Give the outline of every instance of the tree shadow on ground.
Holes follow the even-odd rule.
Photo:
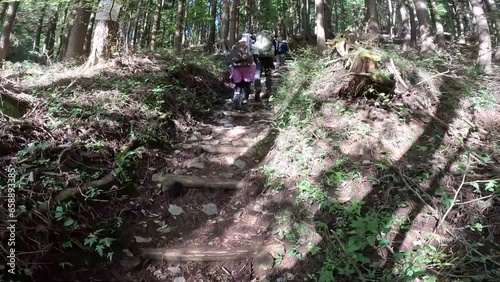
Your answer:
[[[333,190],[338,189],[338,183],[332,184],[325,181],[332,172],[348,173],[354,169],[360,170],[365,178],[375,180],[368,187],[366,195],[359,198],[353,197],[350,208],[346,210],[341,204],[325,204],[313,215],[316,222],[315,230],[322,236],[321,242],[316,246],[325,251],[326,255],[318,257],[310,254],[318,250],[314,248],[307,250],[308,255],[296,260],[271,276],[273,282],[285,272],[295,273],[295,282],[307,277],[307,273],[319,273],[321,277],[320,281],[334,281],[342,278],[346,281],[362,281],[383,269],[400,273],[398,280],[425,273],[426,269],[416,267],[410,271],[398,268],[395,262],[402,257],[401,253],[411,251],[418,240],[425,244],[436,243],[438,239],[425,237],[430,234],[447,236],[443,230],[435,230],[440,219],[434,211],[436,205],[442,201],[442,197],[437,192],[440,187],[460,186],[460,177],[454,176],[450,172],[450,168],[464,151],[470,131],[463,137],[462,146],[457,147],[445,157],[444,165],[437,166],[438,151],[444,146],[446,137],[461,138],[450,131],[450,126],[457,116],[457,112],[465,91],[462,84],[445,77],[440,89],[441,93],[434,116],[426,115],[428,120],[423,131],[407,151],[394,163],[378,159],[363,158],[358,155],[339,155],[334,152],[338,159],[346,158],[350,160],[341,167],[335,165],[324,170],[315,182],[323,184],[330,195],[336,197]],[[377,276],[384,281],[396,278]],[[379,242],[378,234],[385,234],[384,238]],[[378,163],[380,168],[373,172],[374,165]],[[394,225],[400,218],[404,221]]]

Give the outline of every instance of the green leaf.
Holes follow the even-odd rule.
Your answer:
[[[64,223],[65,224],[63,225],[67,227],[72,225],[74,224],[74,220],[72,218],[68,217],[67,217]]]
[[[368,236],[367,239],[367,241],[370,246],[374,246],[375,244],[376,239],[375,236]]]

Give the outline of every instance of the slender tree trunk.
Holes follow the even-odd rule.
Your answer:
[[[401,17],[402,23],[402,36],[403,38],[402,51],[405,52],[409,51],[411,46],[411,27],[409,14],[407,4],[407,0],[399,0],[399,9]]]
[[[87,28],[85,38],[85,43],[84,48],[86,57],[87,56],[89,56],[90,52],[92,39],[92,35],[94,28],[95,22],[95,18],[96,14],[94,13],[92,13],[89,22],[90,22]]]
[[[75,58],[82,57],[86,55],[84,49],[86,36],[91,14],[91,10],[88,1],[81,1],[80,6],[76,8],[76,14],[75,18],[70,34],[68,41],[68,46],[64,56],[65,60]]]
[[[332,5],[329,3],[332,1],[328,0],[323,0],[324,21],[325,34],[327,40],[333,37],[332,22]]]
[[[367,9],[366,20],[368,28],[368,32],[375,35],[378,35],[380,31],[379,30],[378,16],[377,7],[377,1],[375,0],[365,0],[365,5]]]
[[[40,51],[40,47],[41,35],[42,33],[44,20],[46,12],[46,6],[43,6],[42,8],[40,17],[38,21],[33,46],[33,51],[38,52]]]
[[[339,19],[338,6],[338,2],[340,1],[333,1],[334,5],[335,22],[335,26],[334,29],[335,33],[338,33],[340,29],[339,28]]]
[[[151,44],[150,46],[152,52],[156,49],[156,44],[157,34],[160,28],[161,20],[161,8],[163,7],[164,1],[165,0],[157,0],[157,2],[153,19],[153,23],[151,33]]]
[[[185,7],[185,0],[179,0],[178,2],[177,9],[176,26],[175,30],[174,43],[175,52],[178,53],[182,52],[181,51],[182,45],[182,40],[184,32],[184,24],[183,26],[184,17],[185,11],[184,13]]]
[[[50,58],[53,54],[57,27],[58,18],[59,20],[59,15],[58,11],[60,7],[60,4],[59,6],[55,8],[50,17],[48,21],[47,32],[46,30],[45,39],[45,53],[46,51],[48,55]]]
[[[432,32],[432,27],[428,11],[427,4],[425,0],[413,0],[415,7],[419,25],[420,37],[419,35],[420,49],[420,54],[424,55],[428,54],[434,50],[434,42],[433,44],[434,38]]]
[[[388,0],[388,4],[389,16],[390,17],[388,22],[389,24],[389,32],[391,40],[393,38],[394,38],[395,19],[395,14],[396,14],[393,10],[392,1],[390,0]]]
[[[216,31],[217,11],[217,0],[212,0],[211,5],[210,14],[211,12],[210,18],[211,18],[209,35],[207,44],[206,48],[209,52],[213,52],[214,50],[215,45],[216,41]]]
[[[235,39],[237,27],[238,14],[239,8],[239,0],[234,0],[232,1],[231,12],[231,17],[229,27],[229,46],[233,46],[235,43],[236,37]]]
[[[444,34],[444,29],[438,9],[436,2],[436,0],[429,0],[433,11],[435,24],[436,28],[436,35],[439,49],[446,49],[446,44]]]
[[[494,24],[494,29],[496,40],[496,46],[495,50],[493,54],[493,60],[496,62],[500,62],[500,12],[497,7],[494,1],[492,0],[484,0],[485,3],[491,15],[491,20]]]
[[[324,15],[323,4],[323,0],[315,0],[316,16],[316,30],[317,44],[318,50],[319,52],[323,52],[326,48],[325,32],[324,25]]]
[[[3,67],[3,64],[8,54],[10,46],[10,37],[12,29],[20,3],[18,0],[14,2],[10,2],[7,9],[3,24],[2,33],[0,37],[0,68]]]
[[[487,19],[482,6],[480,0],[470,0],[472,7],[472,11],[474,16],[477,23],[478,32],[479,38],[479,49],[477,62],[480,66],[484,68],[485,73],[492,73],[492,48],[491,37]]]
[[[444,5],[446,9],[447,13],[447,21],[449,26],[450,26],[452,37],[456,37],[457,36],[456,31],[455,21],[454,18],[456,17],[453,10],[451,5],[452,5],[449,0],[444,0]]]
[[[308,0],[303,0],[302,3],[302,29],[304,41],[307,41],[310,37],[310,22],[309,15]]]
[[[5,14],[7,10],[8,6],[8,2],[1,2],[0,5],[0,23],[3,23],[4,21]]]
[[[109,21],[103,20],[96,20],[96,24],[92,40],[92,44],[91,51],[89,56],[88,65],[92,66],[104,61],[110,57],[109,52],[109,47],[110,49],[108,37],[109,33]]]
[[[341,32],[343,32],[347,29],[345,21],[347,20],[346,17],[345,4],[345,0],[340,0],[340,8],[341,18],[344,19],[340,21],[341,26],[340,31]]]
[[[64,58],[68,45],[69,40],[76,16],[77,10],[76,12],[76,8],[72,8],[70,14],[67,18],[67,22],[65,31],[61,27],[62,34],[61,32],[61,37],[59,49],[58,53],[59,59],[60,61]]]
[[[225,52],[227,51],[228,45],[227,47],[227,42],[229,31],[229,8],[230,10],[229,0],[222,0],[222,12],[220,21],[221,25],[220,29],[221,49]]]
[[[410,18],[410,22],[411,32],[410,30],[411,36],[411,45],[412,47],[416,47],[417,37],[417,26],[415,18],[415,10],[413,4],[408,0],[403,0],[406,2],[406,6],[407,6]]]

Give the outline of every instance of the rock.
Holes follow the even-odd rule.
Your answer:
[[[238,159],[234,162],[234,166],[238,167],[240,169],[244,169],[246,166],[246,162],[240,159]]]
[[[185,149],[190,149],[194,146],[191,144],[182,144],[182,148]]]
[[[284,277],[281,277],[277,278],[276,282],[286,282],[286,278]]]
[[[176,266],[172,267],[168,267],[167,270],[171,273],[169,274],[176,275],[177,275],[181,273],[181,268],[179,266]]]
[[[255,204],[253,208],[253,210],[260,213],[263,212],[263,208],[262,205],[256,204]]]
[[[235,161],[235,159],[231,157],[225,157],[225,160],[228,165],[233,165]]]
[[[232,216],[236,219],[240,218],[243,212],[243,210],[241,210],[237,212]]]
[[[138,257],[126,257],[120,261],[120,265],[126,270],[130,271],[135,269],[139,267],[141,263],[141,259]]]
[[[220,142],[220,140],[216,139],[214,140],[213,140],[210,142],[208,142],[212,145],[218,145]]]
[[[129,249],[123,249],[122,251],[129,257],[133,257],[134,256],[130,251]]]
[[[295,275],[291,273],[286,273],[285,276],[286,280],[291,281],[293,281],[295,277]]]
[[[173,282],[186,282],[186,279],[183,277],[178,277],[174,278]]]
[[[202,169],[206,168],[205,167],[204,163],[200,162],[192,162],[188,164],[188,168]]]
[[[267,270],[271,269],[274,263],[274,258],[269,254],[264,254],[257,257],[256,260],[257,269],[262,270]]]
[[[208,203],[210,204],[203,205],[202,212],[203,212],[208,215],[216,215],[218,214],[218,210],[217,206],[213,203]]]
[[[178,206],[170,204],[168,210],[171,215],[176,216],[177,216],[183,213],[184,212],[182,208]]]
[[[174,152],[175,154],[179,154],[183,151],[179,150],[175,150]]]
[[[152,241],[152,238],[146,238],[139,236],[134,236],[136,242],[139,243],[147,243]]]

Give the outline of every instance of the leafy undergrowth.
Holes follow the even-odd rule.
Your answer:
[[[51,67],[29,66],[16,72],[6,72],[4,85],[12,97],[19,97],[23,93],[33,95],[25,114],[21,119],[2,115],[0,125],[0,162],[2,167],[11,169],[2,171],[0,191],[6,196],[8,179],[15,180],[16,224],[16,264],[20,275],[32,276],[35,280],[58,279],[74,280],[82,268],[91,269],[83,276],[103,268],[98,265],[114,260],[117,231],[125,220],[121,216],[124,201],[144,192],[155,169],[167,166],[165,156],[170,152],[177,133],[189,129],[195,119],[206,119],[214,106],[223,102],[230,90],[225,83],[226,73],[208,58],[186,58],[179,60],[168,56],[150,57],[124,57],[117,61],[90,69],[60,65]],[[4,219],[8,214],[7,205],[3,205],[0,213]],[[7,249],[2,249],[2,258],[7,258]],[[1,237],[10,235],[4,232]]]
[[[402,90],[397,84],[395,93],[366,93],[360,97],[349,97],[350,77],[341,60],[334,58],[318,58],[306,50],[292,66],[280,89],[275,108],[279,115],[275,125],[281,131],[261,171],[267,178],[268,196],[279,209],[275,211],[277,236],[288,243],[289,253],[281,259],[277,272],[294,274],[297,280],[321,281],[495,281],[499,279],[500,246],[499,235],[500,152],[499,77],[483,77],[469,62],[457,63],[458,59],[444,56],[410,61],[390,49],[372,49],[381,58],[382,65],[389,65],[392,58],[407,88]]]

